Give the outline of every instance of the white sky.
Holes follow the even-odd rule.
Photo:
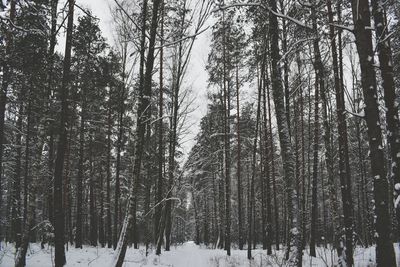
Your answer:
[[[191,87],[194,95],[190,97],[195,99],[193,106],[194,112],[189,117],[190,130],[190,134],[184,138],[182,146],[186,157],[194,143],[194,138],[198,132],[200,119],[206,114],[207,108],[207,99],[206,95],[208,74],[205,70],[208,54],[210,48],[211,30],[207,30],[207,31],[198,36],[194,45],[186,79],[186,85]],[[77,4],[82,7],[86,7],[92,10],[93,15],[99,18],[100,20],[99,24],[103,35],[111,46],[114,40],[113,31],[113,25],[110,8],[116,5],[113,0],[76,0]],[[76,17],[83,14],[83,12],[76,8]],[[59,49],[63,46],[62,42],[63,38],[59,38]]]

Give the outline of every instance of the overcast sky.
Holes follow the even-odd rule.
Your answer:
[[[186,155],[194,144],[194,138],[199,130],[199,124],[201,117],[206,114],[207,106],[207,99],[206,95],[207,89],[207,80],[208,76],[205,70],[210,44],[211,34],[211,30],[208,30],[201,34],[196,40],[193,50],[186,80],[186,85],[191,86],[194,95],[192,97],[196,99],[193,104],[194,112],[190,115],[188,123],[191,125],[190,129],[190,133],[183,141],[184,152]],[[93,15],[94,15],[100,19],[100,26],[104,37],[106,37],[109,44],[112,45],[114,40],[113,31],[113,26],[110,8],[112,8],[115,4],[113,0],[76,0],[77,4],[82,7],[86,7],[92,10]],[[78,8],[76,12],[78,16],[83,14]],[[60,39],[60,47],[62,45]]]

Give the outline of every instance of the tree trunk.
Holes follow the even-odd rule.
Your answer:
[[[351,1],[352,7],[354,26],[354,30],[361,71],[361,82],[363,90],[365,105],[365,116],[367,125],[370,151],[371,169],[371,173],[373,177],[376,222],[375,220],[375,235],[377,243],[376,250],[376,260],[378,266],[396,266],[393,245],[390,239],[391,226],[391,222],[388,210],[388,185],[384,161],[381,126],[380,123],[378,103],[376,75],[374,67],[374,58],[371,31],[366,27],[370,27],[370,9],[368,0],[362,0],[356,1]]]
[[[137,138],[135,146],[135,156],[133,174],[133,182],[128,201],[125,218],[116,250],[113,261],[112,266],[121,267],[124,261],[127,245],[127,236],[126,232],[132,219],[133,226],[136,222],[136,217],[137,195],[141,170],[142,157],[144,149],[144,142],[146,126],[150,113],[148,106],[150,105],[152,75],[154,63],[154,57],[156,33],[158,24],[158,13],[161,0],[155,0],[153,4],[152,18],[150,32],[150,38],[148,46],[149,48],[146,60],[146,71],[143,82],[143,91],[140,97],[139,108],[138,110],[136,136]],[[132,212],[131,216],[128,212]],[[132,210],[131,207],[131,202],[132,204]]]
[[[284,93],[281,81],[281,70],[279,64],[281,58],[279,50],[279,41],[278,22],[276,16],[270,15],[269,20],[270,25],[269,32],[271,49],[272,71],[271,75],[272,79],[273,95],[276,113],[281,149],[282,158],[283,162],[287,196],[288,200],[287,204],[288,211],[288,215],[290,222],[291,243],[294,248],[293,252],[290,258],[290,265],[302,266],[302,261],[300,216],[298,206],[298,200],[297,191],[294,185],[295,174],[294,171],[295,163],[292,145],[290,139],[289,130],[285,114]],[[269,0],[271,10],[277,12],[276,0]]]
[[[57,148],[57,153],[55,165],[54,180],[54,227],[55,235],[54,239],[55,247],[55,266],[58,267],[64,266],[66,262],[64,247],[64,221],[63,198],[62,182],[64,162],[65,152],[67,144],[68,107],[69,84],[71,79],[70,75],[71,55],[73,24],[74,0],[69,0],[68,18],[67,29],[65,52],[63,67],[63,75],[60,95],[61,105],[61,117],[58,130],[59,138]]]
[[[257,107],[256,116],[256,125],[254,139],[253,143],[252,160],[251,180],[249,185],[250,189],[248,213],[248,236],[247,257],[250,261],[252,258],[252,249],[253,231],[254,226],[253,215],[253,208],[255,205],[255,190],[254,185],[256,173],[256,157],[257,147],[258,131],[260,118],[261,102],[261,97],[262,79],[259,80],[258,87]],[[261,72],[263,75],[264,71],[264,67],[263,65]]]
[[[82,86],[81,91],[82,89],[82,105],[80,122],[79,139],[79,155],[78,172],[76,190],[77,207],[76,216],[76,224],[75,247],[78,248],[82,248],[83,234],[83,198],[84,190],[83,185],[84,181],[84,165],[85,157],[84,159],[85,130],[86,108],[86,101],[84,92],[85,90]]]
[[[19,113],[17,121],[17,129],[18,129],[16,137],[16,158],[15,173],[13,185],[12,208],[12,240],[14,240],[16,249],[20,247],[21,243],[22,233],[21,208],[21,173],[22,145],[21,139],[22,137],[22,123],[23,101],[21,95],[19,101],[20,101],[19,108]]]
[[[7,93],[9,85],[11,82],[11,78],[12,70],[11,65],[12,59],[13,35],[12,31],[8,31],[6,35],[6,45],[5,58],[3,61],[3,67],[2,72],[3,72],[1,89],[0,92],[0,216],[2,213],[3,208],[2,197],[2,186],[3,180],[2,182],[3,171],[2,167],[3,163],[3,153],[4,133],[4,129],[5,115],[7,99]],[[10,0],[10,13],[9,17],[10,19],[10,23],[14,23],[16,11],[16,0]],[[2,225],[0,225],[0,242],[3,238],[2,229]]]
[[[274,141],[272,129],[272,118],[271,109],[270,90],[269,85],[268,87],[269,82],[267,82],[267,90],[268,112],[268,123],[270,138],[269,146],[271,165],[271,176],[272,184],[273,196],[274,208],[275,230],[275,234],[276,250],[279,250],[280,240],[279,214],[279,210],[277,198],[276,180],[275,171],[275,167],[274,146]],[[266,72],[266,77],[268,77],[267,73]]]
[[[384,14],[385,8],[385,2],[381,0],[371,1],[372,5],[372,9],[376,34],[379,38],[377,41],[377,50],[382,80],[382,86],[384,90],[384,97],[386,109],[386,119],[388,134],[388,140],[390,151],[391,165],[390,176],[394,184],[394,193],[397,204],[400,199],[400,124],[398,114],[398,104],[396,101],[396,91],[394,85],[392,58],[390,46],[390,38],[388,30],[388,25]],[[398,241],[400,237],[400,205],[395,206],[396,211],[397,227],[398,232],[397,235]]]
[[[331,6],[331,1],[327,0],[328,16],[330,25],[329,30],[331,45],[333,64],[334,80],[338,126],[339,142],[339,172],[341,184],[342,198],[345,227],[345,242],[341,243],[346,245],[344,247],[340,246],[340,234],[335,234],[333,243],[337,250],[339,258],[343,259],[338,263],[345,265],[349,264],[352,265],[353,259],[352,228],[353,222],[352,215],[353,211],[351,195],[351,188],[346,185],[351,184],[351,175],[349,166],[349,162],[347,134],[347,124],[344,112],[345,106],[343,84],[340,79],[337,50],[333,22],[333,14]],[[334,180],[328,179],[328,185],[330,192],[330,198],[333,220],[334,232],[339,233],[340,224],[338,210],[338,204],[336,201],[336,192]],[[339,39],[339,49],[341,49],[341,43]],[[346,256],[342,257],[343,252],[345,252]]]
[[[272,213],[271,202],[270,179],[270,172],[269,161],[271,160],[270,149],[268,149],[270,140],[268,138],[272,138],[272,134],[268,130],[267,105],[267,98],[266,96],[268,88],[268,83],[267,79],[268,75],[267,73],[267,69],[265,66],[265,72],[262,76],[263,82],[263,123],[264,141],[263,146],[264,144],[264,153],[265,157],[264,161],[264,172],[263,179],[265,180],[266,214],[266,223],[265,228],[266,226],[265,246],[267,250],[267,254],[270,255],[272,254],[271,242],[272,240]],[[267,65],[267,63],[264,64]]]
[[[106,232],[107,238],[108,248],[111,248],[113,244],[112,228],[111,209],[111,185],[110,187],[111,181],[111,137],[112,125],[111,108],[112,110],[111,103],[111,89],[110,87],[109,96],[108,110],[107,135],[107,156],[106,169],[107,167],[106,174],[106,205],[107,221]]]
[[[159,121],[158,128],[158,177],[157,184],[156,201],[155,205],[157,205],[155,211],[155,230],[154,232],[155,236],[155,240],[154,240],[157,245],[156,256],[161,254],[161,243],[162,236],[161,229],[162,207],[161,203],[163,194],[163,174],[164,160],[163,125],[163,91],[164,93],[163,84],[163,53],[164,49],[162,47],[160,50],[160,59],[159,82],[159,112],[158,116]],[[161,13],[160,46],[163,47],[164,25],[164,1],[162,1],[161,6]]]
[[[243,203],[242,197],[241,164],[241,146],[240,123],[240,103],[239,80],[239,69],[237,65],[236,67],[236,106],[237,112],[236,116],[237,122],[236,126],[237,130],[237,176],[238,210],[238,229],[239,245],[239,249],[242,250],[244,241],[243,238],[243,222],[242,205],[243,207],[242,201]]]

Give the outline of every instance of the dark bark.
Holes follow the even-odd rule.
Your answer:
[[[351,265],[353,256],[352,231],[353,220],[352,215],[353,211],[351,195],[351,188],[346,185],[351,184],[351,176],[349,164],[347,129],[347,124],[345,114],[344,115],[345,107],[343,85],[340,79],[340,74],[337,51],[335,36],[335,30],[333,24],[333,14],[331,6],[331,1],[327,0],[328,16],[330,25],[329,30],[331,46],[333,65],[337,115],[339,140],[339,171],[342,196],[343,210],[345,222],[345,250],[340,244],[340,235],[336,233],[333,237],[334,239],[333,243],[337,250],[339,258],[341,258],[343,253],[346,253],[345,262],[339,262],[339,264],[344,264],[348,263]],[[329,179],[328,183],[330,194],[331,207],[333,219],[334,231],[338,233],[340,225],[338,210],[338,204],[336,201],[336,192],[334,180]],[[339,39],[339,49],[341,49],[341,42]]]
[[[272,70],[271,74],[272,80],[273,99],[275,106],[278,127],[284,171],[285,182],[286,188],[288,216],[290,221],[290,236],[291,244],[294,248],[293,253],[291,256],[291,264],[299,266],[302,266],[302,261],[300,216],[298,206],[298,198],[297,191],[294,185],[295,174],[294,172],[295,162],[294,155],[289,133],[289,126],[288,126],[285,114],[284,95],[281,79],[281,70],[279,64],[280,59],[279,40],[278,22],[276,16],[270,15],[269,18],[269,27],[271,62]],[[277,11],[276,0],[270,0],[269,3],[272,11]]]
[[[310,256],[316,257],[316,252],[315,248],[316,244],[316,234],[318,205],[317,195],[318,189],[317,190],[318,180],[318,168],[319,160],[318,156],[319,144],[319,90],[318,81],[322,78],[318,75],[318,71],[316,70],[315,92],[314,113],[314,130],[313,153],[313,165],[312,188],[312,192],[311,215],[311,219],[310,242]]]
[[[131,221],[134,226],[136,223],[136,217],[137,195],[141,170],[142,158],[144,147],[146,124],[148,124],[150,99],[151,95],[151,89],[152,75],[154,63],[154,57],[156,33],[158,24],[158,16],[161,0],[155,0],[153,4],[152,19],[151,21],[149,46],[146,62],[146,70],[143,82],[143,93],[140,98],[137,119],[137,123],[136,136],[137,138],[135,146],[135,156],[133,174],[133,184],[128,201],[127,212],[117,248],[115,258],[116,262],[113,264],[117,267],[121,267],[123,264],[128,242],[126,232]],[[129,207],[132,202],[132,209]],[[129,217],[129,212],[133,213]]]
[[[18,131],[16,137],[16,158],[15,173],[13,185],[12,208],[12,240],[14,240],[16,249],[20,248],[22,236],[22,231],[21,208],[21,173],[22,145],[22,118],[23,102],[21,98],[19,108],[19,113],[17,121],[17,127]]]
[[[64,247],[64,220],[62,180],[63,174],[65,152],[67,145],[68,106],[69,84],[71,79],[70,75],[71,57],[71,51],[72,43],[74,4],[74,0],[69,0],[68,5],[68,17],[66,41],[63,69],[62,85],[60,94],[61,106],[60,123],[58,129],[59,140],[57,146],[57,152],[55,164],[54,179],[54,227],[55,235],[54,239],[55,247],[55,266],[58,267],[64,266],[66,262]]]
[[[11,82],[12,69],[11,65],[12,61],[13,39],[13,34],[11,30],[9,30],[6,35],[6,46],[5,57],[2,62],[3,66],[2,67],[3,76],[2,77],[2,83],[0,93],[0,214],[2,214],[3,207],[2,198],[3,200],[2,191],[3,191],[2,184],[3,168],[2,170],[3,162],[3,153],[4,133],[4,129],[5,115],[7,99],[8,88]],[[10,23],[14,23],[16,12],[16,0],[11,0],[10,3],[10,16],[9,14]],[[0,241],[3,240],[2,225],[0,225]]]
[[[385,160],[383,150],[382,136],[379,113],[378,103],[376,74],[374,67],[374,56],[372,42],[372,32],[366,27],[370,27],[370,8],[368,0],[364,0],[356,1],[351,1],[354,26],[354,31],[361,70],[361,82],[363,90],[365,106],[365,114],[369,143],[371,167],[371,174],[373,178],[374,190],[375,212],[376,219],[375,224],[377,246],[376,247],[376,260],[378,266],[392,266],[396,265],[393,245],[390,239],[391,225],[391,221],[388,210],[388,184],[385,167]]]
[[[250,184],[248,185],[250,193],[248,201],[249,205],[248,210],[248,228],[247,253],[247,257],[250,261],[252,258],[252,242],[254,237],[253,234],[254,225],[253,216],[253,208],[255,205],[255,187],[254,182],[255,184],[256,168],[256,160],[257,144],[259,123],[260,119],[261,107],[261,96],[262,80],[260,79],[258,86],[257,108],[256,115],[256,121],[255,132],[252,151],[252,163],[251,177]],[[264,69],[260,72],[264,74]]]
[[[75,246],[77,248],[82,248],[83,239],[82,234],[83,236],[83,197],[84,191],[83,187],[84,179],[84,163],[85,157],[84,153],[85,139],[85,131],[86,109],[86,97],[84,92],[85,90],[82,86],[81,91],[81,108],[79,138],[79,156],[77,181],[76,190],[77,207],[76,216],[76,223]]]
[[[106,174],[106,210],[107,216],[106,221],[107,219],[106,228],[106,232],[108,248],[111,248],[113,244],[112,228],[111,209],[111,185],[110,187],[111,179],[111,138],[112,128],[111,105],[111,90],[110,88],[109,95],[108,111],[107,126],[107,151]]]
[[[227,251],[227,255],[230,256],[231,254],[231,199],[231,191],[230,162],[230,106],[230,86],[229,73],[227,67],[228,62],[229,58],[226,50],[227,40],[226,25],[225,16],[225,12],[223,12],[223,73],[223,85],[224,107],[224,143],[225,177],[225,250]]]
[[[48,74],[47,97],[49,102],[47,109],[47,114],[49,117],[48,127],[49,143],[48,142],[49,147],[48,166],[49,177],[48,208],[48,212],[49,220],[53,225],[54,221],[54,217],[53,210],[54,212],[53,203],[53,190],[52,181],[54,169],[54,123],[51,119],[51,95],[54,87],[53,83],[54,77],[54,64],[55,54],[57,23],[57,12],[58,0],[51,0],[51,23],[49,51]]]
[[[267,69],[265,66],[265,73],[262,77],[263,81],[263,122],[264,142],[263,144],[264,148],[264,152],[265,158],[263,162],[264,166],[264,173],[262,178],[265,182],[265,187],[266,209],[266,222],[265,229],[266,233],[265,238],[263,235],[263,248],[267,250],[267,254],[270,255],[272,254],[272,249],[271,245],[272,237],[272,215],[271,200],[270,171],[269,162],[271,159],[269,145],[271,134],[268,130],[267,107],[267,98],[266,96],[268,88],[267,73]]]
[[[394,84],[392,55],[390,45],[390,38],[388,30],[388,24],[384,13],[385,11],[385,2],[381,0],[374,1],[371,1],[377,40],[377,50],[379,61],[380,71],[382,79],[382,85],[384,92],[384,97],[386,109],[386,119],[388,134],[388,139],[391,163],[390,177],[393,181],[394,187],[394,196],[397,203],[400,193],[400,125],[398,113],[398,103],[396,103],[396,92]],[[397,238],[400,238],[400,205],[395,206],[397,223]]]
[[[164,93],[163,84],[163,61],[164,57],[163,53],[164,49],[162,47],[160,50],[160,59],[159,82],[159,111],[158,115],[159,119],[158,128],[158,173],[156,199],[155,218],[154,223],[155,221],[154,235],[155,233],[155,244],[157,244],[157,248],[156,255],[161,255],[161,244],[162,234],[160,230],[161,226],[162,206],[161,204],[163,192],[163,180],[164,154],[163,131],[163,104],[164,100],[163,91]],[[164,1],[162,1],[161,5],[161,22],[160,35],[161,37],[160,42],[160,46],[163,47],[164,25]]]
[[[240,94],[239,87],[240,89],[239,82],[239,69],[237,65],[236,67],[236,114],[236,118],[237,122],[236,126],[237,134],[237,174],[236,172],[237,178],[237,183],[238,205],[238,229],[239,245],[239,249],[242,250],[244,242],[243,237],[243,216],[242,212],[243,204],[242,205],[243,200],[242,193],[241,160],[241,146],[240,123]]]

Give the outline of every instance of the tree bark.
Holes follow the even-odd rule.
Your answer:
[[[137,138],[135,146],[135,156],[133,174],[133,181],[127,206],[125,218],[116,250],[112,266],[121,267],[123,263],[127,247],[127,236],[126,232],[131,220],[133,225],[135,225],[136,221],[137,194],[141,170],[142,157],[144,149],[144,143],[146,126],[150,115],[149,107],[150,103],[152,75],[154,63],[154,57],[156,33],[158,24],[158,16],[161,0],[155,0],[153,4],[152,19],[151,21],[149,46],[146,62],[146,70],[143,82],[143,93],[140,98],[139,107],[137,117],[137,123],[136,136]],[[142,15],[145,16],[145,11]]]
[[[375,226],[376,233],[375,234],[377,244],[376,249],[376,260],[378,266],[396,266],[393,244],[390,239],[391,226],[391,222],[388,210],[388,184],[384,162],[383,146],[378,104],[376,75],[374,67],[374,56],[372,44],[372,36],[371,31],[366,27],[370,27],[370,8],[368,0],[351,0],[354,26],[354,31],[361,70],[361,82],[363,90],[365,105],[365,116],[366,120],[370,151],[371,171],[373,178],[374,190],[375,212],[376,219]]]
[[[371,1],[372,5],[372,10],[377,39],[377,50],[379,61],[380,71],[382,79],[382,86],[384,90],[384,97],[386,109],[386,119],[388,134],[388,139],[391,162],[390,176],[394,184],[394,194],[397,204],[400,199],[400,124],[398,114],[398,103],[396,103],[396,93],[394,85],[392,54],[391,55],[390,38],[388,30],[388,24],[384,15],[385,7],[384,1],[380,0],[375,1]],[[397,237],[400,238],[400,205],[395,206],[397,223]]]
[[[272,69],[271,78],[272,76],[273,97],[274,101],[281,147],[282,153],[281,151],[282,156],[286,186],[286,190],[288,201],[287,203],[288,215],[290,222],[291,243],[294,248],[293,252],[290,258],[290,265],[298,266],[302,265],[301,235],[300,216],[298,206],[298,200],[297,191],[294,185],[294,181],[295,177],[294,168],[295,163],[292,145],[290,139],[289,130],[285,114],[284,95],[281,79],[281,70],[279,64],[280,57],[279,44],[278,22],[276,16],[270,15],[269,18],[270,28],[269,33],[270,39],[270,46]],[[271,10],[276,12],[277,8],[276,4],[276,0],[269,0]]]
[[[54,223],[55,236],[54,240],[55,244],[55,266],[58,267],[64,266],[66,262],[64,247],[64,220],[62,180],[63,174],[65,152],[67,144],[68,107],[68,95],[70,80],[71,52],[72,44],[74,4],[74,0],[68,0],[68,15],[67,30],[65,51],[63,67],[63,75],[60,95],[61,105],[61,116],[58,130],[59,138],[57,146],[57,152],[55,164],[54,181]]]

